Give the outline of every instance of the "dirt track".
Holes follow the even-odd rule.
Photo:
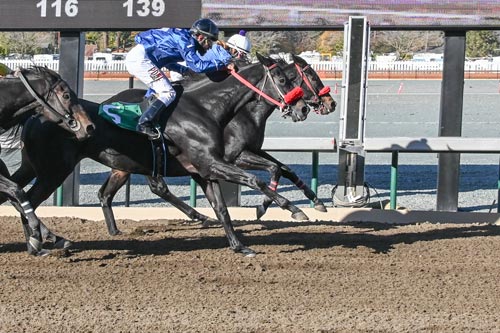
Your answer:
[[[72,218],[44,218],[44,222],[55,231],[75,241],[75,247],[66,255],[38,258],[27,255],[18,218],[1,216],[3,231],[0,237],[0,332],[374,332],[500,332],[500,259],[500,227],[483,224],[434,224],[426,223],[402,226],[370,223],[343,224],[324,222],[240,222],[237,226],[244,241],[259,253],[256,258],[244,258],[229,251],[222,228],[201,229],[172,221],[142,221],[120,220],[118,225],[126,234],[113,238],[106,234],[104,223]]]

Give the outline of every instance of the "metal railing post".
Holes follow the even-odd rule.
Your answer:
[[[396,209],[397,193],[397,180],[398,158],[398,151],[393,151],[392,153],[391,170],[390,191],[390,209]]]
[[[311,188],[312,190],[316,195],[318,191],[318,179],[319,159],[319,152],[313,150],[312,155],[312,169]],[[310,207],[312,208],[314,207],[314,203],[312,200],[310,203]]]

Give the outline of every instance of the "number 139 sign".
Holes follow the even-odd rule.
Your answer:
[[[150,15],[158,17],[163,15],[165,11],[165,4],[164,0],[128,0],[123,2],[122,6],[125,8],[127,17],[132,17],[135,15],[142,17],[146,17]],[[40,9],[40,17],[47,17],[47,12],[52,12],[54,17],[59,17],[63,16],[70,17],[74,17],[78,15],[78,0],[41,0],[36,3],[36,7]]]

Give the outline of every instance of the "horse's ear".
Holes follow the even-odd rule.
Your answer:
[[[24,69],[23,67],[19,66],[14,72],[14,76],[19,77],[19,73],[22,73]]]
[[[263,56],[258,52],[256,52],[256,56],[258,60],[258,61],[262,63]]]
[[[276,63],[275,60],[269,57],[266,57],[258,53],[256,53],[257,58],[261,64],[262,64],[267,67],[269,67],[274,64]]]
[[[292,54],[292,56],[293,62],[301,66],[302,67],[304,67],[308,65],[308,64],[304,59],[297,55]]]

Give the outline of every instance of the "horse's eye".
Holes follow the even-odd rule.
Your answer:
[[[64,93],[62,97],[64,98],[62,99],[69,100],[70,98],[70,94],[68,93]]]

